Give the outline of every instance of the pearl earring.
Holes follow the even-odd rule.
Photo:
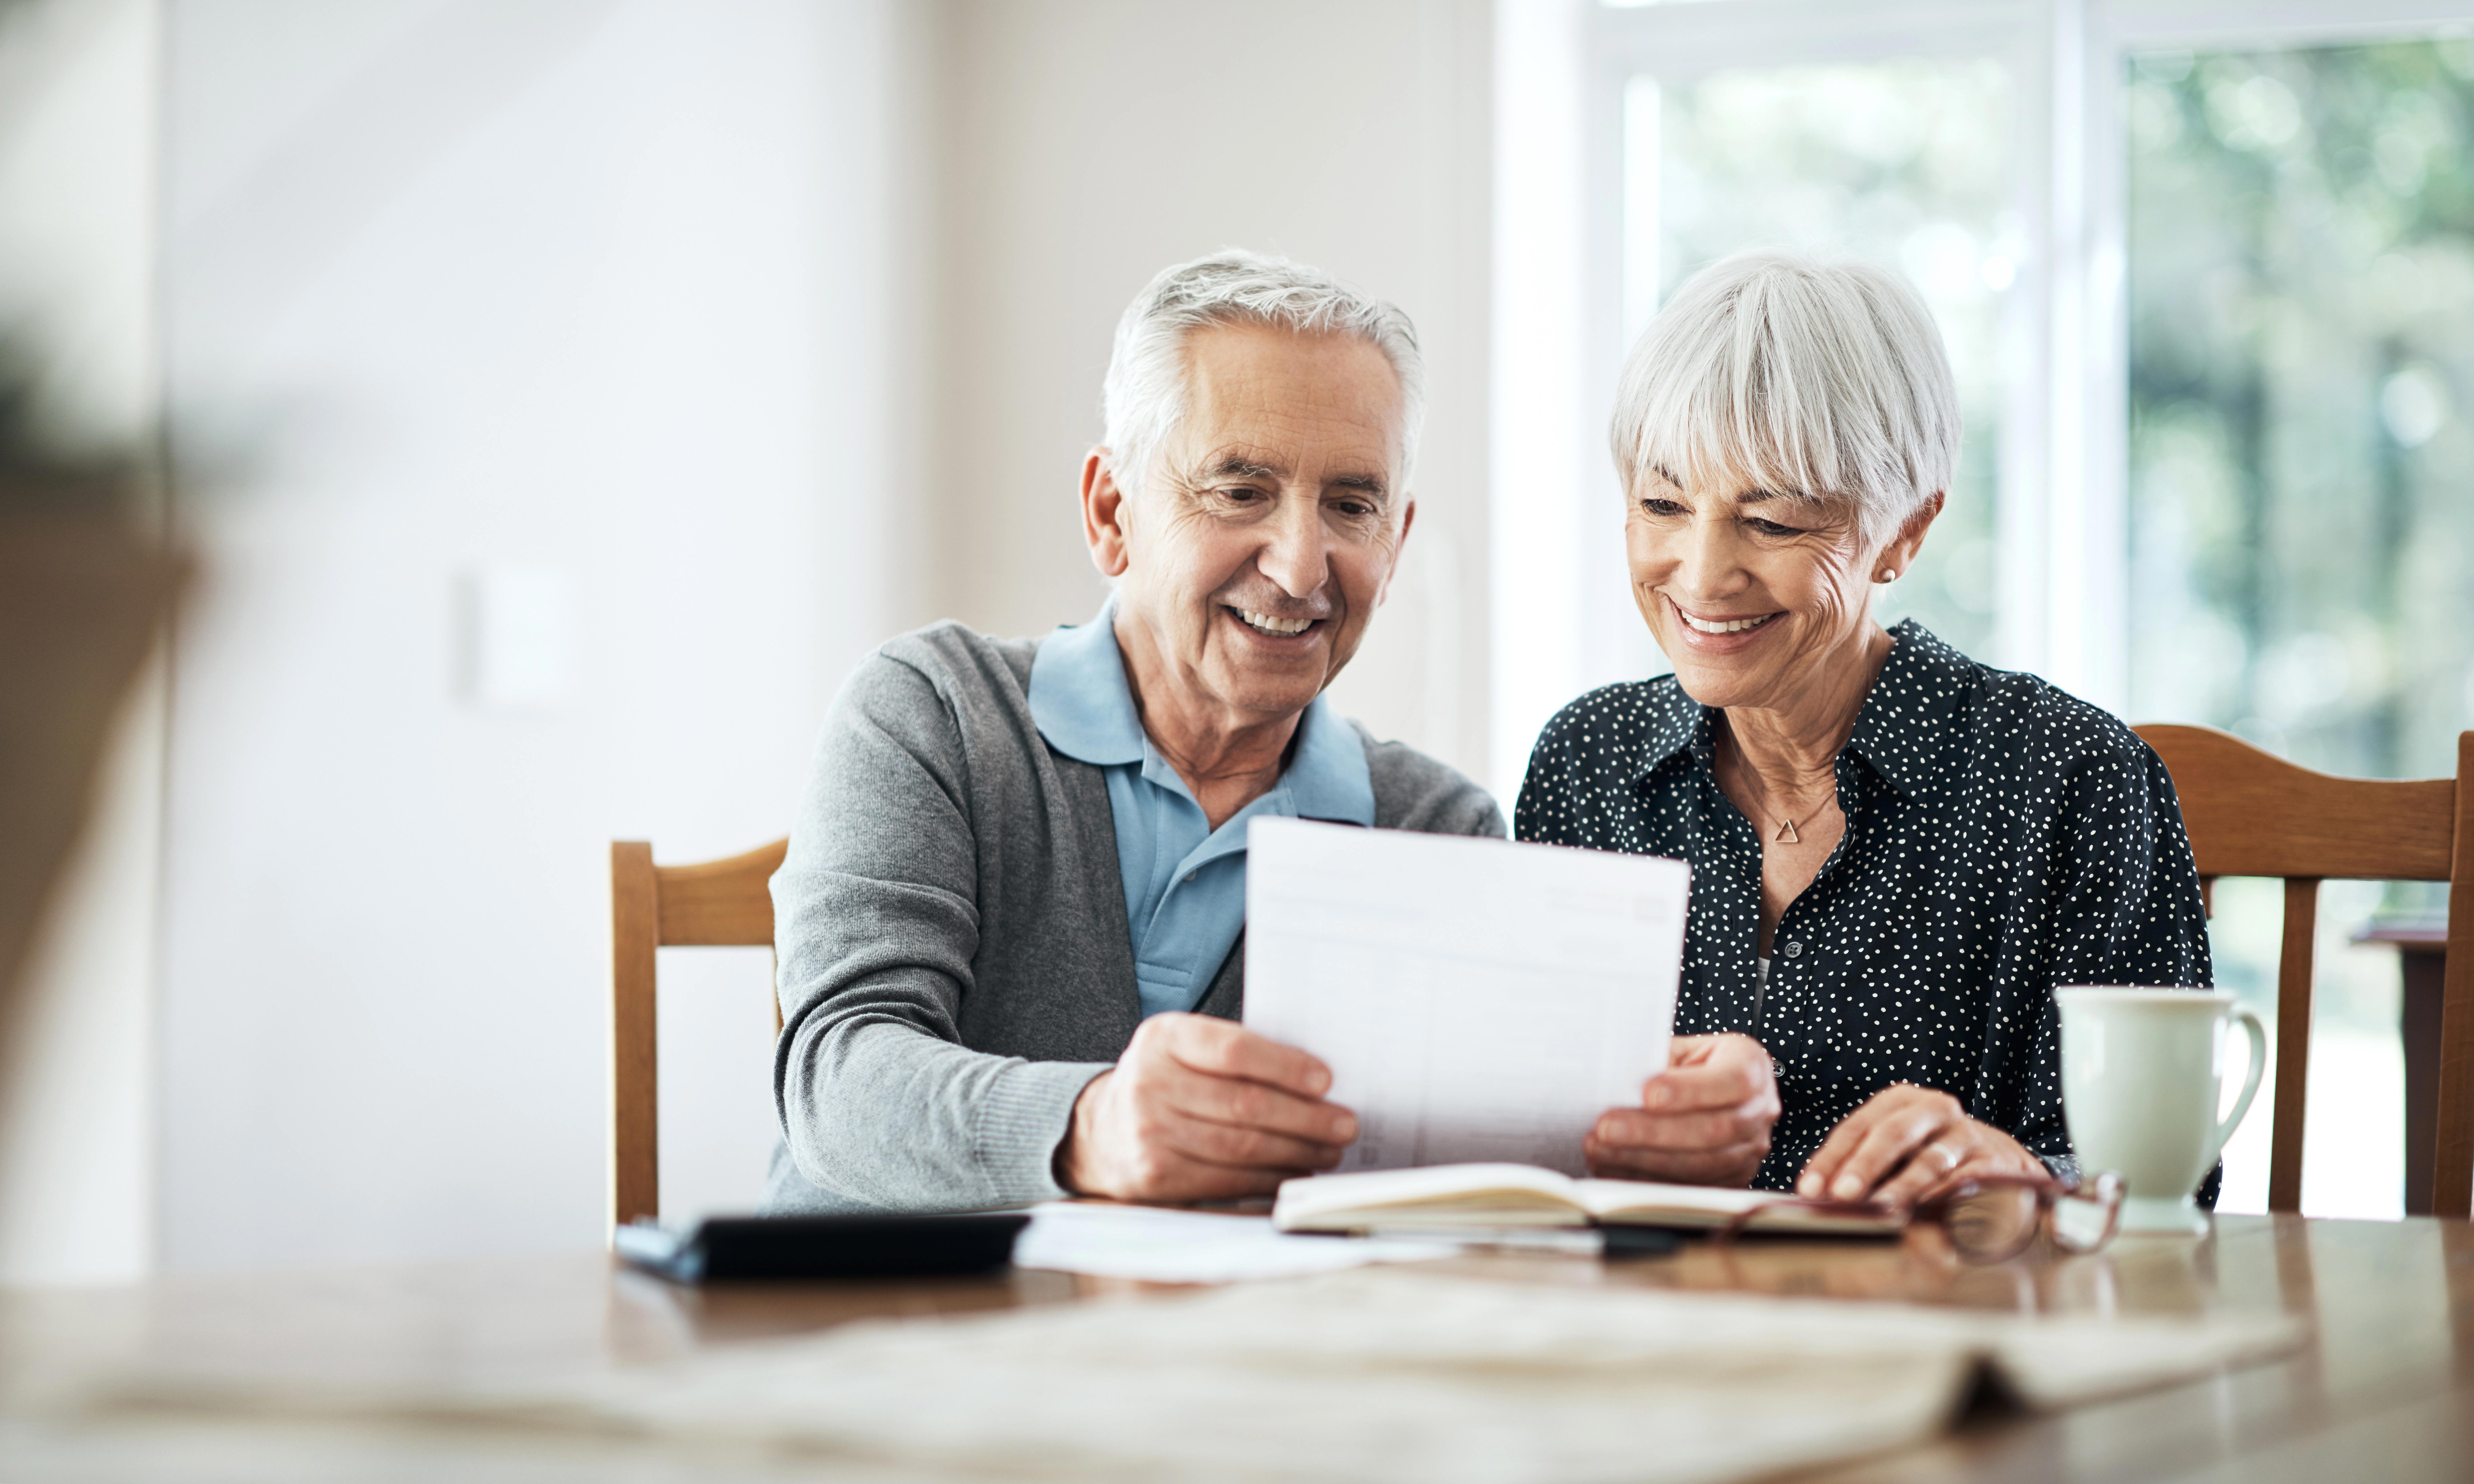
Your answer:
[[[1896,581],[1900,573],[1896,569],[1887,569],[1876,580],[1884,583]]]

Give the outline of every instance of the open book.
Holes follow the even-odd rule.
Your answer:
[[[1583,1227],[1594,1224],[1695,1229],[1717,1229],[1748,1210],[1783,1200],[1777,1192],[1569,1177],[1536,1166],[1500,1163],[1466,1163],[1410,1169],[1319,1176],[1287,1180],[1279,1189],[1273,1220],[1283,1230],[1348,1232],[1509,1227]],[[1894,1235],[1904,1223],[1894,1211],[1817,1210],[1789,1203],[1763,1209],[1747,1223],[1747,1229],[1853,1235]]]

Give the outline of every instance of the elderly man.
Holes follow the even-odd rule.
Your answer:
[[[857,670],[835,706],[774,891],[784,1026],[774,1074],[782,1131],[767,1204],[778,1210],[956,1210],[1017,1205],[1072,1193],[1176,1201],[1270,1192],[1285,1177],[1328,1168],[1356,1134],[1352,1113],[1325,1101],[1327,1068],[1233,1023],[1241,1009],[1246,829],[1256,816],[1301,816],[1386,828],[1501,836],[1505,825],[1491,797],[1452,769],[1336,717],[1320,693],[1348,662],[1385,594],[1416,511],[1405,488],[1420,423],[1421,362],[1407,317],[1294,262],[1228,252],[1167,270],[1142,292],[1121,321],[1104,387],[1106,441],[1083,461],[1080,506],[1092,559],[1116,589],[1092,623],[1034,641],[997,641],[946,621],[888,643]]]

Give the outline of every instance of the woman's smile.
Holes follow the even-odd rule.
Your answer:
[[[1778,626],[1772,621],[1784,616],[1782,610],[1747,614],[1699,613],[1688,610],[1665,594],[1661,595],[1678,620],[1678,637],[1695,651],[1713,655],[1738,653],[1755,645]]]

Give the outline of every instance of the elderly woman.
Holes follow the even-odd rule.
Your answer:
[[[1519,839],[1686,859],[1693,873],[1674,1067],[1646,1085],[1642,1107],[1607,1113],[1587,1149],[1597,1173],[1791,1189],[1806,1197],[1909,1199],[1955,1176],[2074,1170],[2060,1102],[2055,985],[2087,983],[2204,986],[2211,976],[2198,880],[2170,779],[2155,754],[2115,718],[2033,677],[1978,665],[1910,620],[1886,630],[1873,618],[1875,591],[1911,565],[1946,498],[1961,436],[1953,378],[1934,325],[1909,289],[1882,271],[1759,253],[1726,259],[1688,281],[1643,335],[1623,373],[1611,438],[1628,501],[1626,544],[1634,599],[1675,673],[1590,693],[1555,717],[1538,742],[1514,823]]]

